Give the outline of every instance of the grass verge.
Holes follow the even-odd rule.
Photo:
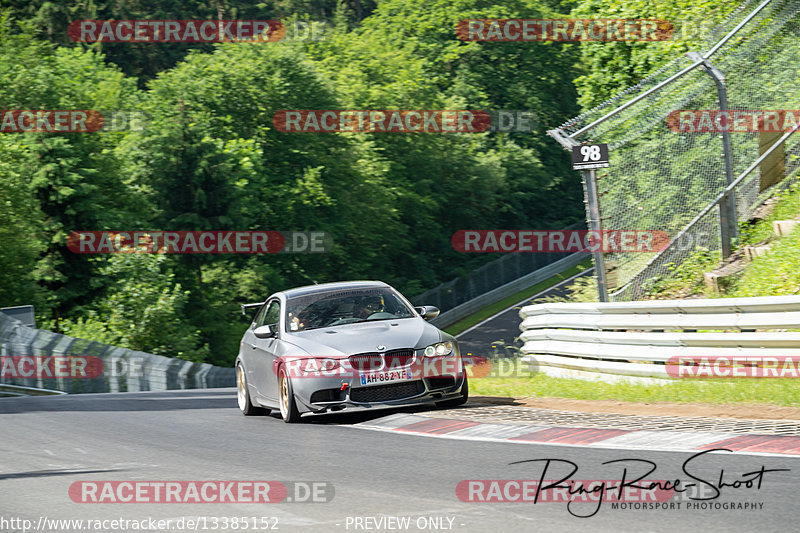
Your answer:
[[[725,296],[735,297],[792,295],[800,293],[800,231],[796,230],[776,241],[771,249],[766,255],[757,257],[747,266]]]
[[[726,404],[747,403],[769,404],[781,406],[800,407],[800,389],[795,379],[694,379],[678,380],[664,385],[614,384],[548,377],[541,373],[531,374],[526,369],[519,369],[513,377],[473,377],[470,381],[470,395],[509,397],[553,397],[586,400],[609,400],[646,403],[657,402]]]
[[[774,221],[787,220],[795,218],[800,212],[800,184],[795,183],[778,194],[776,198],[776,204],[772,212],[763,220],[758,221],[754,224],[740,223],[740,246],[757,244],[766,240],[774,239],[773,229],[772,225]]]

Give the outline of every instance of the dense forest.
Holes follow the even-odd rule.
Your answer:
[[[570,169],[568,155],[544,132],[634,83],[679,52],[698,48],[708,27],[736,6],[727,0],[402,0],[360,1],[128,0],[67,2],[0,0],[0,109],[139,111],[147,117],[141,129],[87,133],[0,133],[0,306],[35,304],[40,326],[80,337],[151,352],[226,365],[233,361],[244,324],[238,313],[238,303],[261,300],[269,293],[296,285],[348,279],[381,279],[411,296],[476,268],[493,257],[455,253],[449,239],[459,229],[560,228],[584,217],[580,176]],[[85,230],[227,230],[326,231],[335,242],[331,253],[258,255],[73,254],[66,245],[69,232]],[[284,133],[273,128],[274,112],[288,109],[414,109],[525,110],[535,114],[537,127],[533,132],[440,133]],[[70,22],[82,19],[264,19],[314,21],[319,30],[314,40],[291,35],[279,42],[204,44],[164,43],[77,43],[66,35]],[[455,26],[462,18],[658,18],[676,22],[676,38],[663,42],[470,42],[456,39]]]

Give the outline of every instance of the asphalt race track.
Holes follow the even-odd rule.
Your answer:
[[[521,342],[515,340],[520,334],[520,322],[519,311],[521,307],[535,303],[539,303],[542,298],[566,295],[568,291],[567,287],[577,278],[591,274],[594,271],[592,267],[500,312],[463,332],[456,336],[463,354],[470,354],[476,356],[487,356],[491,354],[507,355],[502,346],[521,346]]]
[[[571,479],[619,480],[623,468],[618,464],[601,464],[616,459],[651,460],[658,468],[648,479],[692,481],[681,467],[692,453],[634,451],[434,438],[366,430],[357,425],[394,411],[318,417],[288,426],[275,416],[245,417],[237,410],[234,389],[12,398],[0,399],[0,449],[0,524],[2,531],[22,531],[21,520],[31,520],[30,530],[52,519],[110,520],[185,519],[208,517],[198,531],[238,531],[218,525],[222,517],[269,518],[265,524],[281,531],[444,531],[474,532],[559,531],[794,531],[798,512],[793,510],[800,484],[798,457],[717,453],[693,459],[688,471],[708,488],[724,480],[720,496],[705,503],[719,508],[687,509],[687,500],[674,497],[681,509],[612,509],[612,503],[582,503],[569,508],[562,502],[489,503],[460,501],[455,490],[461,480],[539,480],[544,462],[510,463],[538,459],[571,460],[580,470]],[[314,503],[75,503],[68,492],[75,481],[128,481],[209,481],[222,480],[300,482],[328,482],[329,501]],[[761,475],[761,487],[743,482],[761,469],[790,469]],[[394,520],[374,529],[375,519],[410,519],[408,528]],[[733,503],[757,507],[745,510],[720,508]],[[183,528],[142,529],[138,531],[187,531]],[[37,531],[77,531],[81,529],[41,529]],[[633,473],[643,463],[628,463]],[[581,519],[570,514],[590,514],[594,516]],[[426,413],[418,408],[402,412]]]

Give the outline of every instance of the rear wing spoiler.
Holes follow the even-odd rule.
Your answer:
[[[264,302],[257,302],[259,303],[255,303],[241,304],[241,309],[242,315],[247,316],[247,311],[254,309],[259,308],[263,306]]]

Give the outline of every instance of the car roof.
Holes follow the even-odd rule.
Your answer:
[[[349,281],[345,282],[334,282],[298,287],[279,292],[287,298],[293,298],[299,296],[307,295],[320,292],[326,292],[339,290],[380,287],[385,288],[390,286],[384,282],[378,281]]]

